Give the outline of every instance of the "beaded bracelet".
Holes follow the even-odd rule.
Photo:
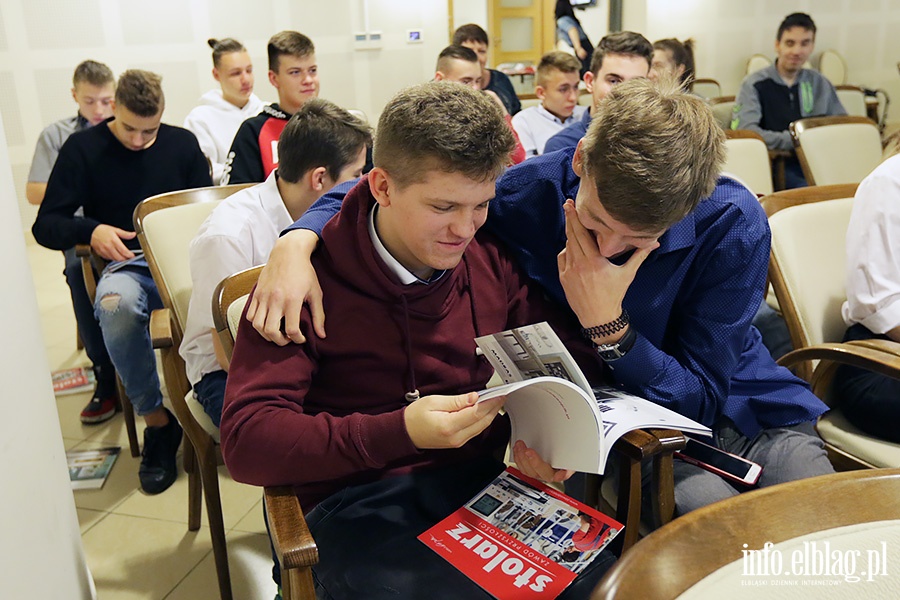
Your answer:
[[[626,310],[623,309],[622,314],[616,319],[608,323],[587,328],[581,329],[582,336],[588,340],[592,340],[597,337],[606,337],[614,334],[626,328],[629,324],[629,316]]]

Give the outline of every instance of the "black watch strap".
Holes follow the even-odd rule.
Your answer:
[[[634,345],[637,335],[633,328],[629,327],[624,335],[617,343],[611,344],[593,344],[598,355],[607,363],[615,361],[623,357]]]

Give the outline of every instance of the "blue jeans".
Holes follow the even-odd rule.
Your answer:
[[[141,417],[163,406],[156,366],[156,360],[149,333],[149,318],[152,311],[163,306],[146,262],[124,267],[114,272],[104,271],[98,283],[94,307],[94,314],[99,322],[105,345],[113,364],[122,380],[126,394]]]
[[[794,349],[785,320],[763,300],[754,318],[752,323],[760,332],[763,343],[769,351],[773,359],[777,360]]]
[[[202,376],[201,380],[194,385],[193,391],[199,403],[203,406],[205,413],[209,416],[216,427],[220,427],[224,396],[227,380],[227,373],[222,370],[217,370]]]
[[[79,335],[84,345],[85,352],[93,364],[97,366],[110,365],[110,359],[104,344],[102,333],[85,286],[81,259],[75,255],[74,247],[64,251],[65,261],[64,273],[70,292]]]

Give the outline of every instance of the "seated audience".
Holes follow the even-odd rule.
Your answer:
[[[584,76],[588,71],[592,61],[592,54],[594,49],[580,22],[575,15],[571,0],[557,0],[555,8],[556,30],[556,40],[562,42],[571,48],[578,59],[581,63],[580,76]]]
[[[756,197],[744,186],[729,178],[718,178],[724,153],[724,136],[704,101],[675,87],[638,79],[616,86],[599,106],[586,136],[576,148],[549,154],[514,167],[498,180],[487,226],[509,246],[528,275],[559,305],[572,309],[617,385],[711,427],[715,446],[763,465],[758,485],[762,487],[833,471],[813,424],[828,408],[810,392],[808,386],[772,360],[750,322],[764,294],[770,247],[767,219]],[[275,246],[248,315],[257,330],[278,343],[299,342],[300,304],[296,299],[308,296],[318,334],[324,333],[324,319],[305,257],[316,234],[301,229],[285,235]],[[681,514],[745,490],[701,468],[676,459],[674,472],[676,511]],[[337,188],[314,205],[294,227],[321,230],[322,220],[341,207]],[[570,485],[573,495],[582,496],[584,492]]]
[[[481,83],[477,73],[481,71],[477,56],[473,50],[465,46],[451,45],[440,52],[436,66],[435,81],[449,81],[463,84],[476,90],[481,89]],[[498,103],[507,122],[514,134],[516,143],[515,148],[511,155],[511,164],[517,164],[526,159],[525,151],[512,125],[511,118],[499,96],[493,92],[482,90]]]
[[[311,99],[291,117],[278,142],[279,166],[263,183],[236,193],[217,206],[202,225],[190,247],[190,262],[193,285],[184,337],[180,349],[195,396],[216,425],[220,422],[228,366],[217,359],[216,340],[211,310],[214,291],[221,280],[242,270],[264,264],[281,231],[301,216],[317,198],[337,184],[360,176],[365,162],[367,146],[371,145],[371,133],[368,126],[348,112],[325,100]]]
[[[319,96],[319,80],[314,44],[306,35],[293,31],[283,31],[271,37],[267,45],[269,82],[278,92],[278,103],[265,106],[261,113],[244,121],[237,130],[227,156],[221,183],[226,184],[263,182],[278,165],[277,142],[291,115],[298,111],[308,100]]]
[[[94,309],[109,356],[136,411],[145,419],[144,445],[139,474],[142,489],[149,494],[161,493],[177,478],[176,453],[183,431],[172,413],[163,406],[154,352],[148,330],[150,312],[163,306],[134,232],[132,217],[136,204],[148,197],[167,192],[211,185],[208,165],[193,134],[181,128],[160,123],[165,105],[160,76],[146,71],[128,70],[118,79],[111,121],[72,135],[62,147],[50,177],[45,198],[32,229],[36,241],[47,248],[63,250],[78,244],[89,244],[94,252],[109,262],[97,284]],[[84,216],[75,216],[78,208],[83,206]]]
[[[556,51],[543,55],[537,69],[535,93],[540,101],[539,105],[522,110],[512,118],[512,124],[526,152],[526,158],[542,154],[547,140],[568,125],[577,121],[585,114],[588,108],[578,105],[578,84],[579,80],[578,61],[570,55],[563,52]]]
[[[649,76],[650,80],[656,80],[663,76],[668,76],[679,80],[684,90],[691,93],[695,77],[694,56],[694,40],[690,39],[682,42],[674,38],[657,40],[653,45],[653,54]]]
[[[227,156],[236,132],[245,120],[258,114],[265,104],[253,93],[254,83],[253,65],[246,49],[238,40],[226,38],[221,40],[209,39],[208,44],[213,50],[213,77],[220,85],[220,89],[210,90],[201,96],[199,105],[190,112],[184,122],[184,127],[195,134],[202,150],[209,160],[212,168],[213,184],[221,182]]]
[[[597,106],[615,86],[624,81],[648,76],[653,50],[648,40],[637,32],[615,32],[602,38],[593,54],[590,70],[584,74],[585,87],[592,95],[591,107],[580,119],[574,121],[550,138],[545,145],[544,154],[562,149],[575,147],[584,136]]]
[[[843,317],[849,327],[843,340],[887,339],[900,342],[900,230],[900,155],[895,155],[876,168],[860,185],[856,193],[846,239],[847,260],[846,265],[847,299],[842,308]],[[842,411],[850,422],[866,433],[900,444],[900,381],[879,374],[849,366],[841,366],[835,376],[836,391],[842,402]]]
[[[464,46],[471,49],[476,53],[481,70],[480,89],[494,93],[500,98],[508,114],[514,115],[521,110],[521,103],[509,78],[505,73],[486,67],[489,44],[488,32],[476,24],[465,24],[456,29],[453,35],[452,44]]]
[[[25,189],[26,197],[30,204],[40,205],[43,201],[50,175],[62,146],[72,134],[101,123],[112,116],[112,107],[115,90],[115,81],[112,71],[104,64],[87,59],[76,67],[73,77],[72,95],[78,107],[77,115],[62,119],[46,127],[41,133],[36,146]],[[116,387],[115,372],[104,344],[99,324],[94,315],[93,307],[85,286],[81,259],[75,255],[74,246],[64,250],[64,274],[70,291],[78,333],[93,369],[96,383],[91,399],[79,415],[83,424],[100,423],[113,417],[116,409]],[[81,215],[80,207],[75,214]]]
[[[803,67],[814,50],[816,27],[810,16],[804,13],[793,13],[783,20],[777,31],[775,49],[777,57],[775,63],[747,76],[743,81],[736,99],[736,112],[731,129],[746,129],[761,134],[769,149],[793,152],[793,143],[788,129],[791,122],[808,117],[846,114],[833,86],[824,76],[814,70]],[[807,185],[797,158],[793,155],[785,163],[785,182],[788,189]]]
[[[256,485],[294,485],[319,550],[319,563],[312,568],[319,598],[414,598],[426,593],[429,598],[488,598],[488,594],[437,555],[424,549],[415,537],[467,502],[504,468],[498,457],[510,438],[508,417],[498,415],[503,398],[477,403],[477,393],[492,376],[491,366],[475,353],[474,337],[550,318],[592,375],[599,376],[599,360],[566,319],[557,320],[538,293],[531,293],[506,253],[489,237],[475,235],[486,218],[496,179],[508,163],[514,139],[494,101],[461,85],[433,82],[403,90],[386,105],[375,132],[374,169],[349,192],[339,213],[322,230],[322,249],[314,257],[327,309],[335,316],[326,339],[312,335],[308,317],[301,326],[310,341],[303,346],[270,344],[251,327],[242,326],[237,335],[222,419],[222,451],[234,479]],[[519,440],[514,447],[515,462],[527,475],[550,481],[562,481],[569,473],[555,470]],[[562,597],[585,598],[615,557],[608,550],[583,571]]]

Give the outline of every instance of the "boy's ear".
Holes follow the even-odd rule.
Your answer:
[[[386,207],[390,206],[390,196],[393,185],[390,175],[383,169],[379,167],[375,167],[368,173],[368,180],[371,193],[381,207]]]
[[[327,169],[324,167],[316,167],[309,172],[309,178],[311,189],[318,191],[322,191],[325,187],[327,175]]]
[[[220,76],[217,68],[214,67],[212,70],[212,75],[215,80],[215,81],[220,82]]]
[[[543,100],[545,96],[545,89],[543,86],[537,85],[535,88],[535,93],[536,97],[540,100]]]
[[[73,100],[75,100],[77,103],[77,98],[76,89],[74,86],[72,89],[71,87],[71,92]]]

